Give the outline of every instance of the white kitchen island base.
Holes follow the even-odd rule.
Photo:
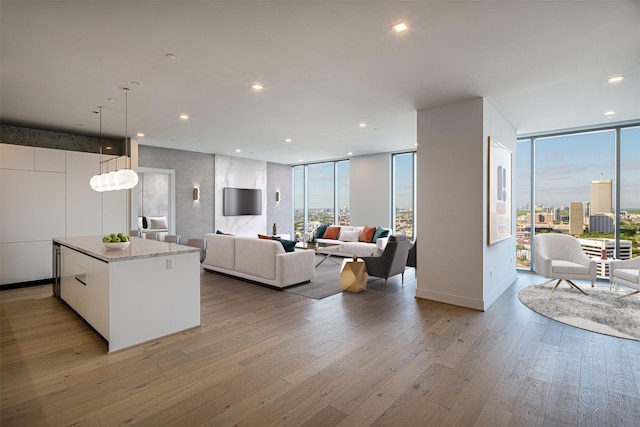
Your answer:
[[[60,298],[82,317],[88,324],[108,342],[108,351],[112,352],[200,325],[200,274],[199,249],[165,242],[134,238],[129,248],[121,251],[108,251],[103,248],[100,236],[53,239],[61,247]]]

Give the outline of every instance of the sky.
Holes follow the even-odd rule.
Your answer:
[[[536,171],[535,179],[536,183],[535,203],[539,206],[568,207],[571,202],[581,202],[590,200],[591,181],[600,179],[602,173],[604,179],[613,179],[615,185],[615,131],[611,130],[537,139],[535,159]],[[640,209],[640,126],[621,130],[621,209]],[[309,165],[309,209],[323,208],[328,209],[333,208],[334,162]],[[519,142],[515,153],[514,198],[517,209],[530,202],[530,179],[531,161],[530,142]],[[394,182],[396,190],[396,204],[398,208],[413,206],[413,167],[411,155],[397,155]],[[338,186],[340,207],[348,206],[349,184],[349,162],[339,162]],[[299,185],[295,185],[295,209],[302,209],[302,189]],[[294,182],[302,179],[302,167],[296,167]]]
[[[600,179],[602,173],[604,179],[612,179],[615,186],[615,130],[537,139],[535,150],[535,203],[539,206],[568,207],[571,202],[579,202],[590,201],[591,181]],[[620,146],[621,170],[621,209],[640,209],[640,127],[622,129]],[[516,155],[516,171],[514,189],[514,200],[518,208],[530,202],[530,177],[531,163],[530,142],[519,142]]]

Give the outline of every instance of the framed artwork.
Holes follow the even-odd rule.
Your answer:
[[[489,212],[488,221],[488,244],[491,245],[512,236],[512,153],[508,149],[498,142],[489,137],[488,143],[489,147],[488,187],[488,208]]]

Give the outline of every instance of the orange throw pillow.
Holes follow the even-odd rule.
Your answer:
[[[259,239],[272,240],[272,236],[265,235],[261,234],[258,234],[258,237]]]
[[[360,242],[364,242],[371,243],[375,232],[377,229],[377,227],[370,227],[366,225],[365,224],[364,228],[361,233],[359,239]]]
[[[327,239],[332,239],[337,240],[340,230],[341,226],[328,226],[322,238]]]

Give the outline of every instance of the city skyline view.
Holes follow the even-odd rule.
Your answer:
[[[614,167],[615,163],[615,132],[611,130],[606,131],[593,132],[555,137],[541,138],[536,141],[535,164],[536,169],[535,182],[535,204],[539,207],[568,207],[571,202],[590,202],[591,183],[595,180],[604,179],[612,179],[615,185]],[[621,153],[620,157],[621,175],[621,210],[629,210],[640,209],[640,127],[622,129],[621,135]],[[519,142],[516,159],[515,194],[516,209],[530,204],[530,183],[531,155],[530,142]],[[615,189],[613,203],[615,207]]]

